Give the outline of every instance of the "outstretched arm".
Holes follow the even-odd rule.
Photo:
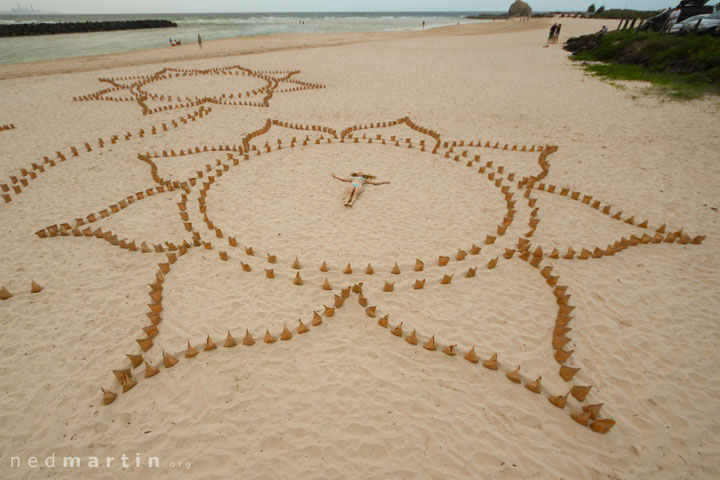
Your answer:
[[[331,173],[332,177],[340,181],[347,182],[351,182],[352,180],[353,179],[348,179],[339,177],[337,176],[333,173]]]
[[[379,181],[366,180],[366,183],[373,185],[377,185],[390,184],[390,182],[389,181],[377,182]]]

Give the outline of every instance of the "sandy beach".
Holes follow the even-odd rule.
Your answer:
[[[577,479],[718,478],[720,474],[720,377],[719,174],[718,98],[678,102],[643,93],[644,85],[608,83],[586,75],[558,45],[544,47],[551,18],[526,22],[496,22],[419,31],[254,37],[132,53],[0,66],[0,299],[0,416],[5,433],[0,441],[1,478],[554,478]],[[342,206],[346,183],[334,179],[360,170],[390,184],[366,185],[353,208]],[[562,38],[594,32],[612,21],[563,19]],[[75,456],[80,466],[62,465]]]

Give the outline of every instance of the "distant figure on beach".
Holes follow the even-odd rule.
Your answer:
[[[553,43],[553,41],[557,27],[557,24],[553,24],[550,28],[549,35],[546,43],[548,44]]]
[[[423,19],[422,24],[422,28],[423,30],[425,26],[425,22]]]
[[[562,25],[563,24],[558,24],[555,31],[553,44],[554,43],[558,43],[559,35],[560,37],[560,32]]]
[[[600,31],[600,34],[601,36],[607,34],[608,30],[606,26],[604,25],[603,25]]]
[[[378,182],[373,180],[376,176],[365,174],[361,171],[358,172],[351,173],[351,178],[341,178],[332,173],[332,177],[340,181],[351,183],[351,185],[346,188],[346,193],[344,199],[344,206],[348,207],[352,207],[356,200],[363,190],[362,186],[366,183],[372,185],[377,185],[390,184],[390,181]]]
[[[200,49],[202,49],[202,39],[200,34],[198,34],[198,44]]]
[[[173,39],[171,38],[169,38],[169,42],[171,46],[174,46]]]

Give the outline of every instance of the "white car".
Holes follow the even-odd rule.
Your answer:
[[[695,28],[699,21],[710,14],[703,14],[690,17],[680,22],[675,23],[671,28],[669,34],[684,34],[692,32]]]
[[[701,20],[700,24],[697,29],[697,33],[711,32],[720,25],[720,11],[717,11],[707,16]]]

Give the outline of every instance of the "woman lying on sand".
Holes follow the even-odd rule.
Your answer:
[[[331,174],[333,178],[345,182],[351,183],[351,185],[347,187],[343,205],[352,207],[358,197],[362,191],[362,185],[366,183],[373,185],[377,185],[390,184],[390,181],[378,182],[371,180],[377,177],[371,175],[365,174],[361,171],[355,173],[351,173],[351,177],[350,179],[338,177],[333,173]]]

